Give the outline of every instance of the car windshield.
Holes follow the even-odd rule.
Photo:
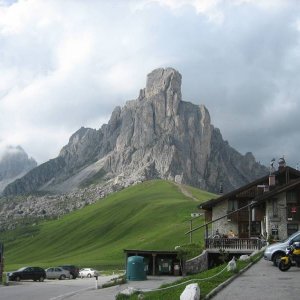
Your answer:
[[[28,267],[23,267],[17,270],[18,271],[23,271]]]
[[[296,232],[283,241],[284,242],[282,243],[287,242],[292,239],[300,233],[298,232]]]

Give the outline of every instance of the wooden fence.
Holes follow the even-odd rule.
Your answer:
[[[205,240],[205,246],[207,250],[212,249],[216,250],[221,249],[223,249],[235,251],[237,250],[242,251],[246,250],[247,251],[251,251],[260,250],[265,244],[266,246],[266,241],[258,238],[208,238],[206,239]]]

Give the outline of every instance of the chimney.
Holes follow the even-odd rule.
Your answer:
[[[286,166],[286,161],[285,163],[284,155],[283,157],[279,159],[278,164],[278,170],[280,171],[284,170]]]
[[[269,177],[269,186],[270,188],[274,187],[276,183],[275,182],[275,175],[274,174],[270,174]]]

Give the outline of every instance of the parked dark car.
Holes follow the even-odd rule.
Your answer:
[[[21,268],[16,271],[10,272],[8,273],[8,277],[10,281],[30,280],[38,281],[42,282],[46,278],[46,274],[44,269],[39,267],[32,267],[28,266],[30,267],[25,267]]]
[[[70,273],[70,279],[76,279],[79,275],[79,268],[77,266],[71,265],[60,265],[62,266],[58,266],[64,269],[69,271]]]

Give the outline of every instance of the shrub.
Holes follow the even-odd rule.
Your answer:
[[[127,282],[125,275],[123,275],[112,279],[108,282],[102,285],[102,288],[105,288],[117,285],[124,284]]]

